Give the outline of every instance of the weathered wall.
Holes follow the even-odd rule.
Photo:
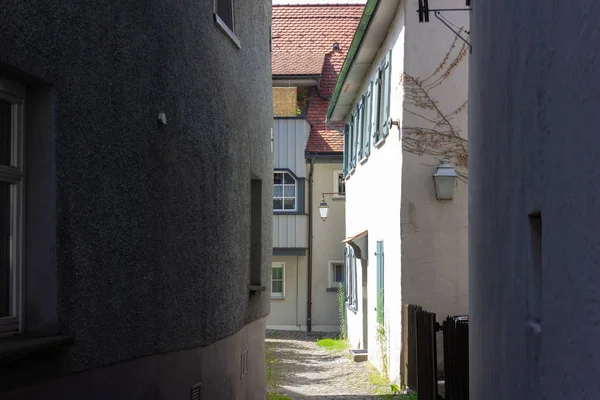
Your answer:
[[[344,166],[340,163],[323,163],[316,159],[314,169],[313,182],[313,261],[312,284],[312,327],[314,331],[339,331],[339,313],[337,292],[326,291],[331,287],[330,270],[329,261],[343,261],[344,247],[342,241],[345,237],[345,199],[331,195],[324,196],[329,207],[328,218],[323,222],[320,216],[318,207],[322,199],[321,193],[337,192],[337,184],[334,189],[334,171],[342,171]]]
[[[598,345],[600,313],[598,303],[600,284],[598,224],[600,215],[597,199],[600,194],[598,159],[600,140],[596,128],[600,123],[600,89],[598,69],[598,42],[600,3],[588,0],[505,2],[484,0],[473,2],[471,25],[472,54],[470,68],[470,244],[470,383],[472,399],[594,399],[600,397],[600,349]],[[529,215],[537,211],[542,218],[540,271],[535,278],[535,249]],[[540,304],[537,311],[530,306]]]
[[[307,292],[307,256],[273,256],[272,262],[280,262],[284,263],[284,298],[273,298],[271,301],[271,311],[267,320],[267,327],[271,329],[298,330],[306,330]]]
[[[57,288],[49,286],[45,290],[58,292],[57,320],[60,332],[75,337],[74,344],[56,356],[29,362],[24,369],[1,368],[0,387],[17,386],[53,376],[120,362],[144,356],[211,344],[242,330],[245,325],[269,314],[269,300],[266,295],[248,296],[250,236],[250,178],[263,180],[262,235],[262,283],[268,284],[272,237],[272,158],[269,134],[272,123],[269,33],[271,3],[267,1],[235,1],[237,33],[243,46],[239,50],[213,22],[213,1],[175,2],[148,1],[142,6],[137,2],[90,1],[76,2],[61,0],[51,2],[6,0],[0,10],[0,74],[35,89],[42,82],[51,85],[56,175],[55,199],[57,203],[56,242]],[[258,369],[264,364],[264,356],[256,354],[249,362]],[[158,112],[165,112],[169,121],[164,127],[157,123]],[[103,387],[97,381],[87,390],[102,393]],[[239,364],[228,364],[228,368],[239,372]],[[132,368],[119,369],[124,374],[135,373]]]
[[[459,180],[453,200],[437,200],[433,177],[442,156],[418,155],[405,150],[403,155],[402,176],[402,266],[403,274],[402,291],[404,304],[417,304],[436,314],[439,322],[448,315],[467,314],[468,307],[468,184]],[[406,109],[402,116],[402,125],[406,132],[416,128],[435,129],[441,132],[456,134],[465,139],[462,145],[467,146],[467,112],[466,107],[456,114],[452,113],[466,103],[468,95],[468,55],[446,74],[456,60],[463,43],[445,26],[431,14],[429,23],[419,23],[417,15],[410,12],[418,8],[417,0],[405,1],[406,21],[406,51],[404,61],[406,74],[421,81],[423,87],[430,85],[445,74],[446,78],[436,87],[428,91],[431,100],[436,101],[435,109],[414,106],[413,94],[421,96],[423,92],[419,90],[414,91],[409,78],[404,81],[405,98],[403,103],[398,102],[393,106]],[[468,13],[464,12],[443,13],[455,24],[468,30]],[[464,8],[464,0],[452,0],[445,3],[444,7]],[[444,116],[451,124],[434,126],[434,121],[443,121]],[[448,144],[434,136],[431,140],[439,140],[439,146],[449,148]],[[428,140],[423,134],[419,140]]]

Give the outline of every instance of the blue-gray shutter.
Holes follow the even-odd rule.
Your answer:
[[[383,324],[384,320],[384,262],[383,245],[383,241],[377,241],[376,255],[377,287],[377,321],[379,324]]]
[[[348,174],[349,168],[348,169],[349,159],[349,151],[348,147],[349,143],[349,124],[346,123],[344,127],[344,145],[343,160],[344,178]]]
[[[352,114],[351,125],[351,134],[350,157],[351,160],[350,169],[354,168],[356,164],[356,136],[357,120],[357,116],[356,111]]]
[[[376,72],[376,76],[373,89],[373,98],[374,116],[372,125],[373,137],[373,143],[375,144],[379,141],[380,137],[380,118],[381,110],[380,106],[381,92],[381,80],[382,72],[379,67]]]
[[[382,94],[383,98],[382,105],[382,120],[381,124],[382,132],[383,137],[387,137],[389,130],[387,122],[390,116],[390,104],[391,82],[391,49],[386,55],[383,63],[382,70],[383,70],[382,75],[383,82],[382,89]]]
[[[364,117],[364,96],[362,96],[357,108],[357,116],[358,114],[357,123],[358,127],[357,132],[357,146],[358,160],[361,160],[363,155],[363,135],[364,129],[363,125]]]
[[[366,93],[364,97],[365,109],[364,114],[364,136],[363,134],[364,142],[364,154],[366,158],[370,155],[370,140],[372,128],[372,89],[373,85],[372,82],[369,82]]]
[[[348,301],[347,300],[349,296],[349,279],[350,275],[349,271],[348,252],[348,247],[344,245],[344,300]]]
[[[356,257],[354,251],[352,251],[352,257],[353,277],[353,283],[354,281],[353,288],[353,304],[355,309],[357,310],[358,308],[358,302],[357,298],[358,298],[357,278],[357,274]]]

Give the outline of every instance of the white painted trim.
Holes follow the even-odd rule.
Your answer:
[[[331,260],[333,261],[328,261],[328,265],[329,285],[330,288],[342,286],[344,281],[336,283],[334,281],[335,274],[333,266],[333,264],[341,264],[342,268],[342,275],[344,272],[344,263],[343,261]]]
[[[285,170],[274,170],[273,175],[278,173],[283,175],[283,184],[277,185],[282,187],[282,196],[275,196],[274,190],[276,185],[273,182],[273,199],[282,199],[282,207],[284,207],[284,203],[285,199],[291,199],[291,197],[285,197],[285,186],[293,186],[290,184],[285,184],[285,174],[289,175],[294,181],[295,195],[294,200],[295,200],[293,209],[284,209],[286,208],[277,209],[273,208],[273,211],[276,212],[286,213],[287,212],[292,213],[297,211],[298,209],[299,198],[298,181],[289,171]]]
[[[282,291],[281,295],[274,295],[272,291],[272,284],[273,280],[271,271],[271,298],[272,300],[281,299],[285,299],[285,263],[283,262],[272,262],[272,269],[275,268],[281,268],[282,270]]]
[[[343,175],[343,170],[336,170],[334,171],[333,172],[333,188],[332,193],[337,193],[339,189],[338,184],[338,177],[340,174],[345,181],[345,177]],[[332,197],[335,199],[345,199],[345,194],[343,195],[333,195]]]

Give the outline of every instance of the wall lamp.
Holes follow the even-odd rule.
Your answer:
[[[452,200],[454,196],[454,193],[458,176],[454,168],[447,159],[442,159],[434,175],[433,176],[435,184],[436,194],[438,200]]]
[[[346,193],[335,192],[332,192],[328,193],[322,193],[322,200],[320,204],[319,205],[319,211],[321,219],[324,221],[327,219],[329,207],[327,203],[325,201],[325,195],[343,195]]]

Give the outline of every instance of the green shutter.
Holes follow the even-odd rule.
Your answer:
[[[357,278],[357,274],[356,257],[354,251],[352,251],[352,259],[353,279],[353,304],[355,309],[358,310],[358,302],[357,297],[358,299]]]
[[[380,123],[379,125],[380,115],[381,83],[381,70],[379,67],[376,72],[376,78],[374,83],[373,92],[373,98],[374,116],[372,125],[373,139],[373,143],[375,144],[379,141],[380,137]]]
[[[356,165],[356,144],[357,122],[357,115],[356,110],[352,115],[351,137],[351,169],[353,169]]]
[[[344,146],[343,159],[344,179],[348,173],[349,169],[348,167],[349,161],[349,151],[348,147],[349,143],[349,125],[345,123],[344,130]]]
[[[366,158],[370,155],[370,140],[372,129],[372,102],[373,96],[372,91],[373,87],[373,83],[370,81],[367,87],[367,91],[365,97],[365,107],[364,140],[364,152]]]
[[[391,49],[386,55],[382,67],[382,78],[383,82],[382,87],[382,112],[381,125],[382,133],[383,137],[387,137],[389,130],[387,123],[390,116],[390,104],[391,82]]]
[[[357,150],[358,156],[358,160],[360,161],[363,155],[364,131],[364,109],[365,111],[364,104],[364,96],[362,96],[360,102],[358,106],[358,112],[357,110],[358,117],[357,126],[358,124],[357,134],[358,152]]]
[[[376,259],[377,269],[377,278],[376,282],[377,284],[377,321],[380,325],[384,323],[384,310],[385,306],[384,297],[384,266],[383,241],[377,241]]]
[[[344,246],[344,284],[343,282],[344,288],[344,300],[347,301],[348,297],[349,280],[348,279],[350,275],[349,272],[348,254],[348,250],[347,246]]]

